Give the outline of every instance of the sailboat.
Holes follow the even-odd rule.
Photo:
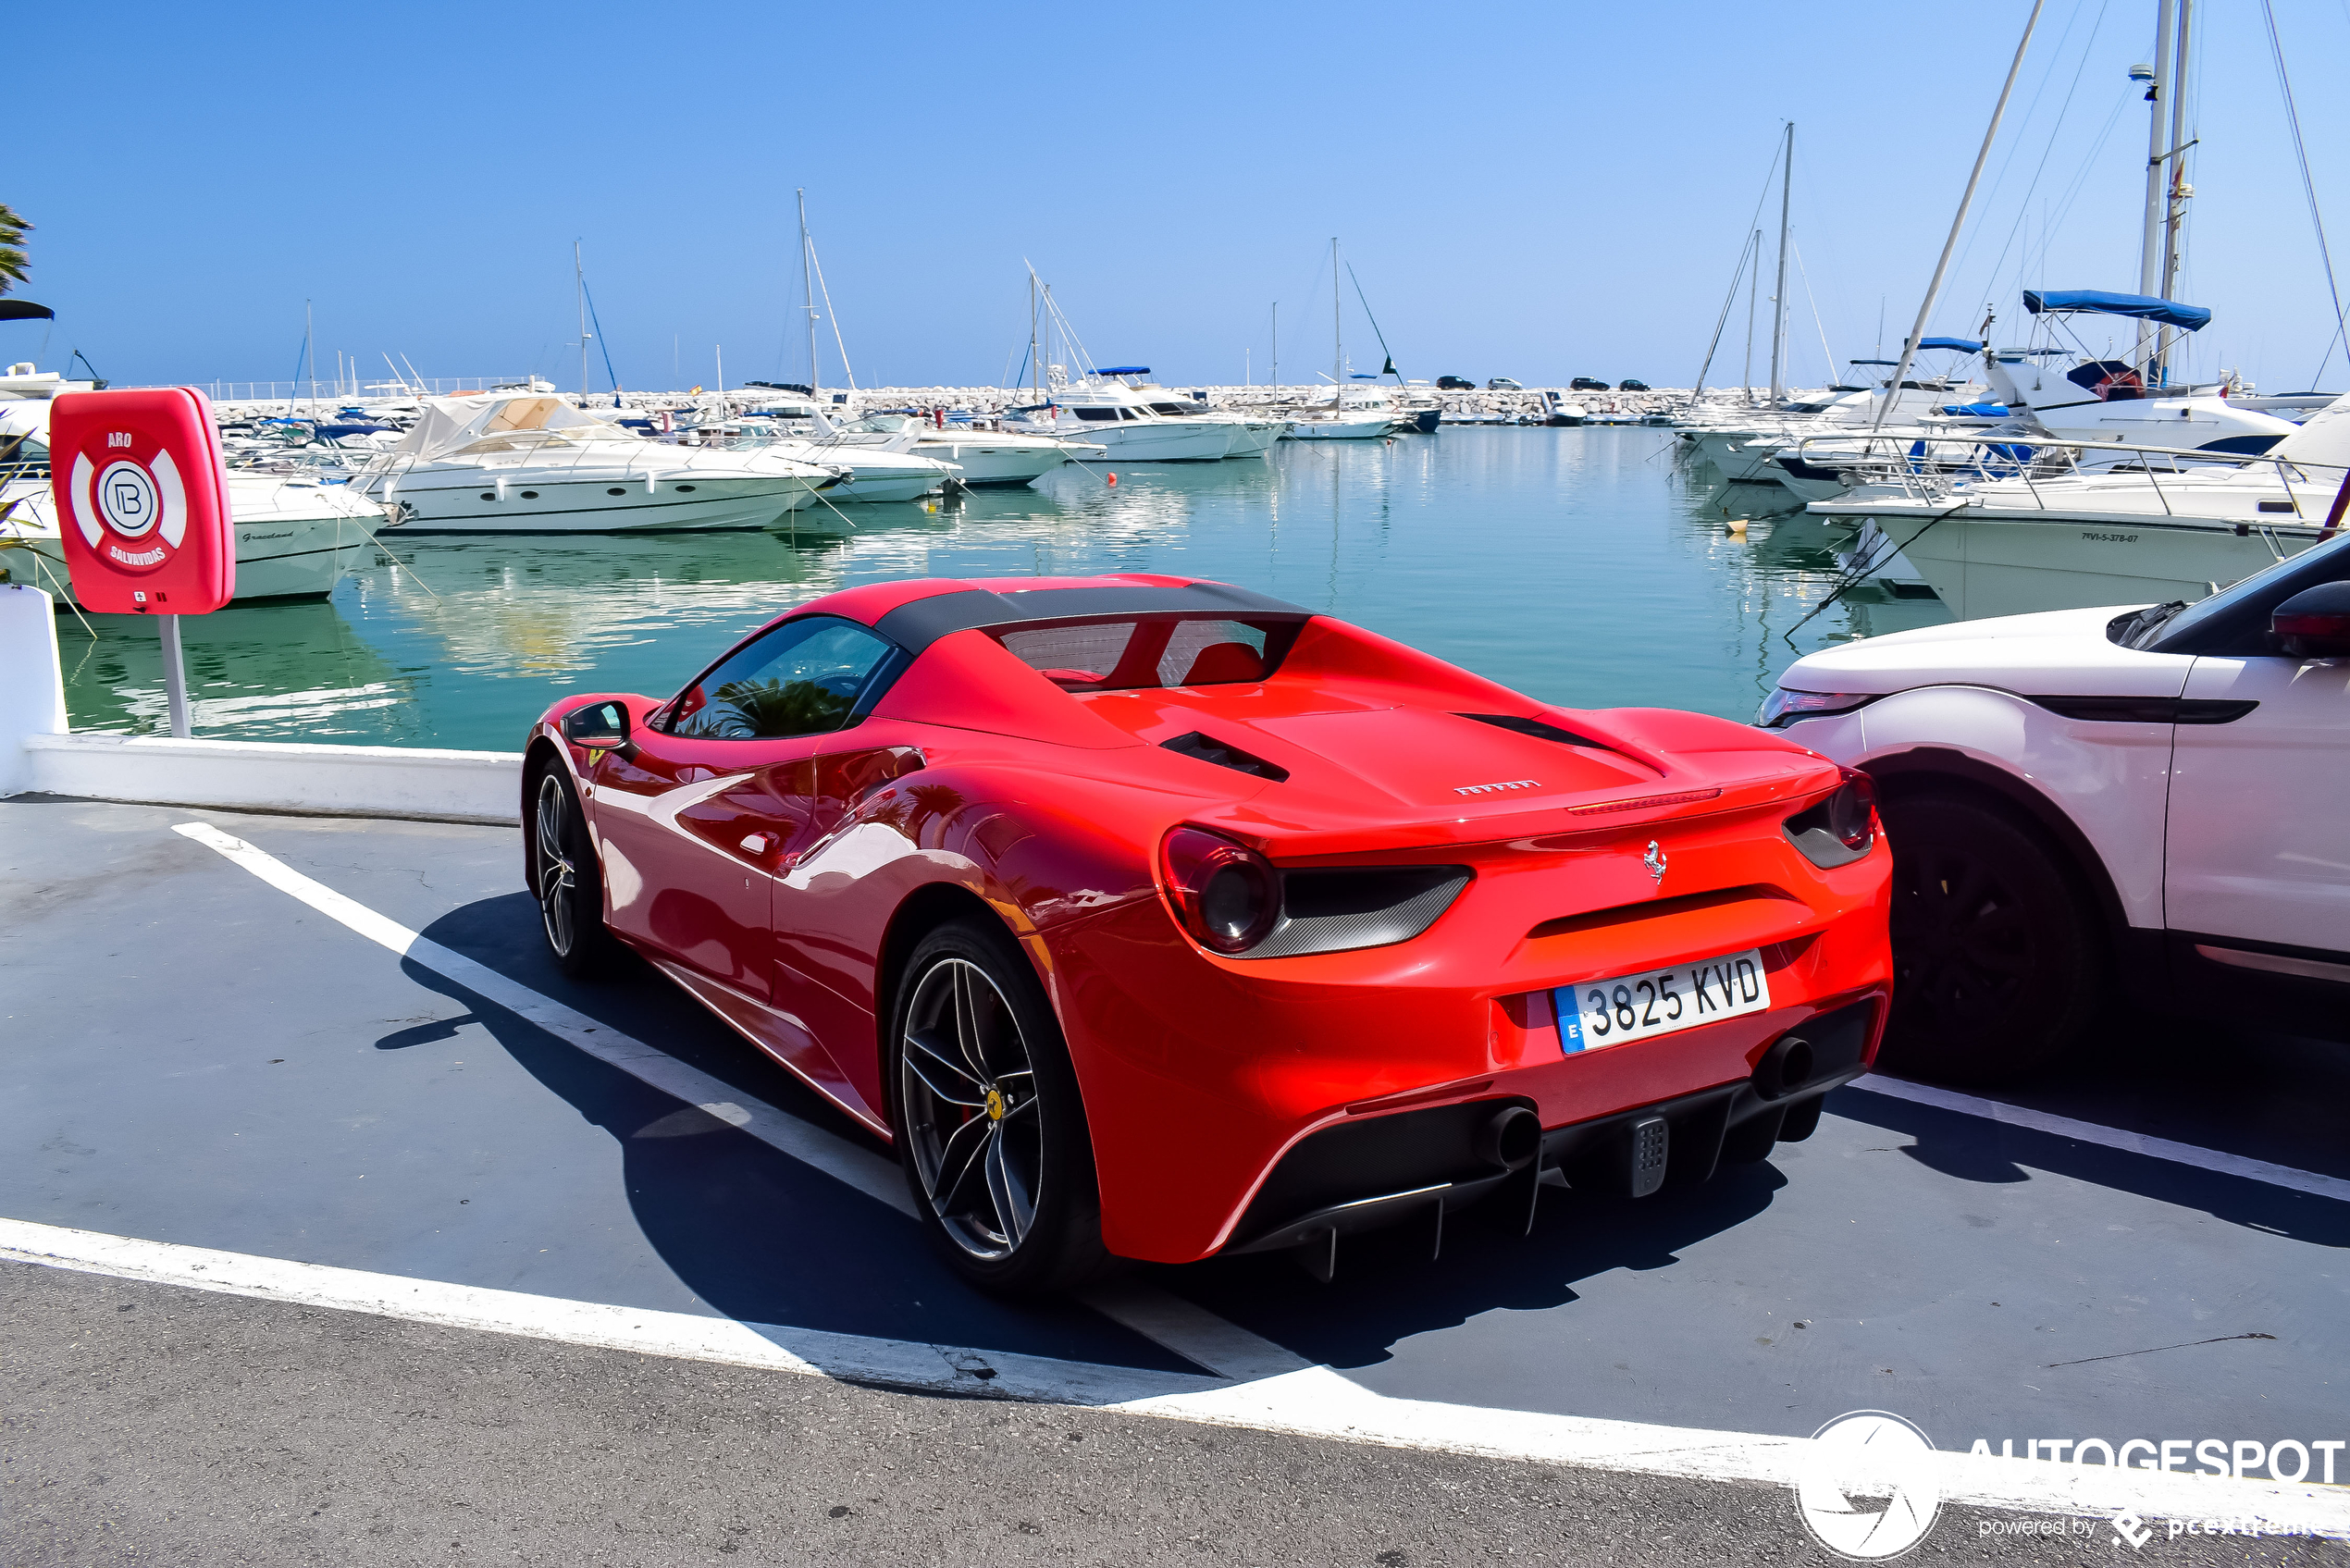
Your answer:
[[[1237,425],[1218,419],[1174,416],[1159,413],[1138,389],[1152,372],[1147,365],[1118,365],[1087,370],[1077,383],[1070,385],[1062,364],[1051,363],[1053,332],[1059,332],[1062,350],[1074,364],[1088,364],[1090,357],[1052,300],[1049,285],[1041,289],[1032,267],[1032,335],[1028,367],[1032,402],[1006,410],[1004,429],[1074,440],[1099,448],[1113,462],[1219,462],[1231,453],[1240,432]]]
[[[1302,440],[1370,439],[1383,438],[1394,428],[1398,410],[1381,394],[1375,391],[1349,400],[1342,336],[1342,293],[1339,242],[1334,236],[1331,241],[1331,266],[1333,280],[1333,331],[1334,361],[1331,401],[1325,407],[1312,407],[1291,413],[1284,438]]]
[[[1861,525],[1861,553],[1899,558],[1962,619],[2203,597],[2332,535],[2350,486],[2350,398],[2335,402],[2298,427],[2263,413],[2233,407],[2221,387],[2176,386],[2171,378],[2171,351],[2210,320],[2209,311],[2169,299],[2180,260],[2188,187],[2176,162],[2184,150],[2193,0],[2158,0],[2158,47],[2151,73],[2152,144],[2138,295],[2089,290],[2028,290],[2025,309],[2046,324],[2085,313],[2138,321],[2138,350],[2126,360],[2106,360],[2083,352],[2064,374],[2037,362],[2073,352],[2033,346],[1986,353],[1993,387],[2061,442],[2016,476],[1961,479],[1898,464],[1836,500],[1812,503],[1811,512]]]

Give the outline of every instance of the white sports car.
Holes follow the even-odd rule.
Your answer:
[[[2326,542],[2198,602],[2071,611],[1960,623],[1878,637],[1806,656],[1787,670],[1758,722],[1874,779],[1894,858],[1895,1004],[1883,1056],[1895,1068],[1960,1082],[2018,1078],[2058,1058],[2121,992],[2142,1007],[2350,1039],[2350,809],[2337,795],[2350,783],[2350,536]]]

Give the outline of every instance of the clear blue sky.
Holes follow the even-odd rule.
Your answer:
[[[859,380],[865,384],[999,383],[1026,340],[1023,256],[1034,261],[1099,363],[1146,362],[1177,382],[1263,378],[1278,298],[1285,380],[1330,364],[1329,237],[1339,236],[1405,373],[1689,381],[1703,352],[1784,121],[1797,121],[1795,369],[1816,385],[1824,361],[1812,302],[1839,359],[1899,340],[1923,288],[2029,5],[1347,5],[678,6],[584,3],[563,6],[29,5],[12,10],[0,195],[37,225],[27,295],[58,309],[55,328],[0,323],[0,357],[57,364],[74,346],[118,382],[290,377],[311,298],[321,356],[402,354],[433,377],[540,371],[576,383],[570,243],[582,239],[600,317],[623,383],[660,386],[708,381],[721,343],[729,381],[804,377],[792,191],[808,188],[811,222]],[[2124,72],[2151,53],[2151,0],[2050,0],[1936,331],[1969,333],[1990,301],[2016,340],[2022,286],[2134,288],[2146,118]],[[2257,0],[2205,0],[2188,298],[2216,311],[2193,368],[2239,364],[2271,391],[2307,387],[2332,321]],[[2278,0],[2277,12],[2330,224],[2350,223],[2350,14],[2341,0]],[[1377,368],[1378,347],[1350,298],[1347,335],[1358,368]],[[1743,298],[1712,380],[1740,379]]]

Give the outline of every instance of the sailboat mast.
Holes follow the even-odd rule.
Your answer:
[[[1278,394],[1280,385],[1278,371],[1278,302],[1273,302],[1271,313],[1271,381],[1274,391]]]
[[[1795,127],[1790,121],[1787,129],[1782,172],[1782,216],[1777,261],[1772,346],[1770,399],[1775,405],[1784,401],[1786,393],[1784,370],[1785,350],[1785,331],[1788,310],[1786,293],[1790,219],[1792,153]]]
[[[1332,244],[1334,356],[1333,387],[1333,412],[1340,406],[1343,375],[1342,336],[1341,324],[1342,303],[1339,284],[1339,241],[1333,236]]]
[[[797,188],[800,249],[803,275],[803,309],[806,319],[810,362],[810,394],[812,403],[818,401],[819,376],[817,352],[817,316],[813,306],[812,257],[806,218],[804,188]]]
[[[1042,367],[1039,359],[1038,299],[1035,275],[1032,269],[1029,273],[1028,281],[1031,307],[1031,339],[1029,358],[1032,380],[1032,402],[1041,402]]]
[[[1759,291],[1760,250],[1762,241],[1762,231],[1758,228],[1753,233],[1750,242],[1754,256],[1754,265],[1748,277],[1750,290],[1750,313],[1745,342],[1743,374],[1743,391],[1747,403],[1752,404],[1752,356],[1755,322]]]
[[[2168,87],[2176,17],[2176,0],[2157,0],[2158,30],[2150,85],[2146,96],[2150,105],[2149,148],[2143,218],[2142,258],[2139,290],[2144,295],[2156,295],[2161,288],[2163,222],[2167,208],[2166,173],[2166,105],[2171,96]],[[2139,323],[2138,363],[2150,380],[2152,374],[2151,359],[2158,330],[2152,322]]]
[[[578,317],[580,370],[579,380],[580,392],[584,405],[588,390],[587,349],[589,339],[584,287],[584,269],[580,241],[575,240],[575,301]]]
[[[316,412],[316,389],[314,320],[312,301],[305,299],[305,345],[304,355],[309,370],[310,399],[313,416]]]
[[[2158,292],[2166,299],[2174,297],[2189,189],[2184,178],[2192,17],[2192,0],[2176,0],[2177,16],[2174,64],[2170,88],[2171,109],[2163,250]],[[2151,384],[2169,384],[2169,353],[2180,340],[2176,329],[2166,327],[2158,330]]]

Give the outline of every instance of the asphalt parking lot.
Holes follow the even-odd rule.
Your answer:
[[[1462,1225],[1437,1266],[1406,1236],[1355,1246],[1327,1287],[1279,1256],[1141,1271],[1100,1301],[1018,1307],[971,1294],[932,1261],[875,1145],[649,969],[579,986],[545,961],[511,828],[275,817],[22,797],[0,804],[0,1222],[74,1230],[150,1245],[155,1263],[0,1267],[8,1300],[6,1561],[112,1561],[118,1551],[262,1562],[327,1551],[388,1561],[475,1549],[650,1562],[711,1553],[819,1560],[1456,1562],[1517,1553],[1681,1561],[1818,1555],[1781,1488],[1630,1453],[1665,1429],[1789,1439],[1851,1410],[1895,1412],[1946,1451],[2217,1438],[2252,1481],[2271,1446],[2350,1438],[2348,1051],[2120,1015],[2094,1061],[1995,1108],[1872,1080],[1837,1093],[1815,1138],[1698,1190],[1616,1203],[1551,1191],[1530,1240]],[[1595,1433],[1572,1463],[1494,1464],[1475,1438],[1343,1440],[1287,1417],[1203,1426],[1126,1414],[1134,1400],[1191,1400],[1306,1372],[1352,1397]],[[797,1370],[722,1352],[680,1354],[322,1301],[360,1276],[633,1314],[675,1336],[747,1330]],[[2006,1514],[1953,1510],[1921,1552],[2067,1562],[2137,1551],[2105,1538],[1980,1534]],[[2156,1536],[2143,1551],[2178,1561],[2348,1561],[2339,1540]],[[199,1250],[315,1266],[327,1295],[197,1284]],[[179,827],[198,822],[352,904],[339,915]],[[425,939],[405,957],[355,926],[368,916]],[[345,1514],[286,1512],[303,1488],[338,1498]],[[636,1511],[605,1539],[577,1535],[598,1510]],[[385,1466],[395,1451],[420,1487],[409,1508]],[[2350,1500],[2350,1450],[2319,1451]],[[442,1531],[459,1490],[476,1529]]]

